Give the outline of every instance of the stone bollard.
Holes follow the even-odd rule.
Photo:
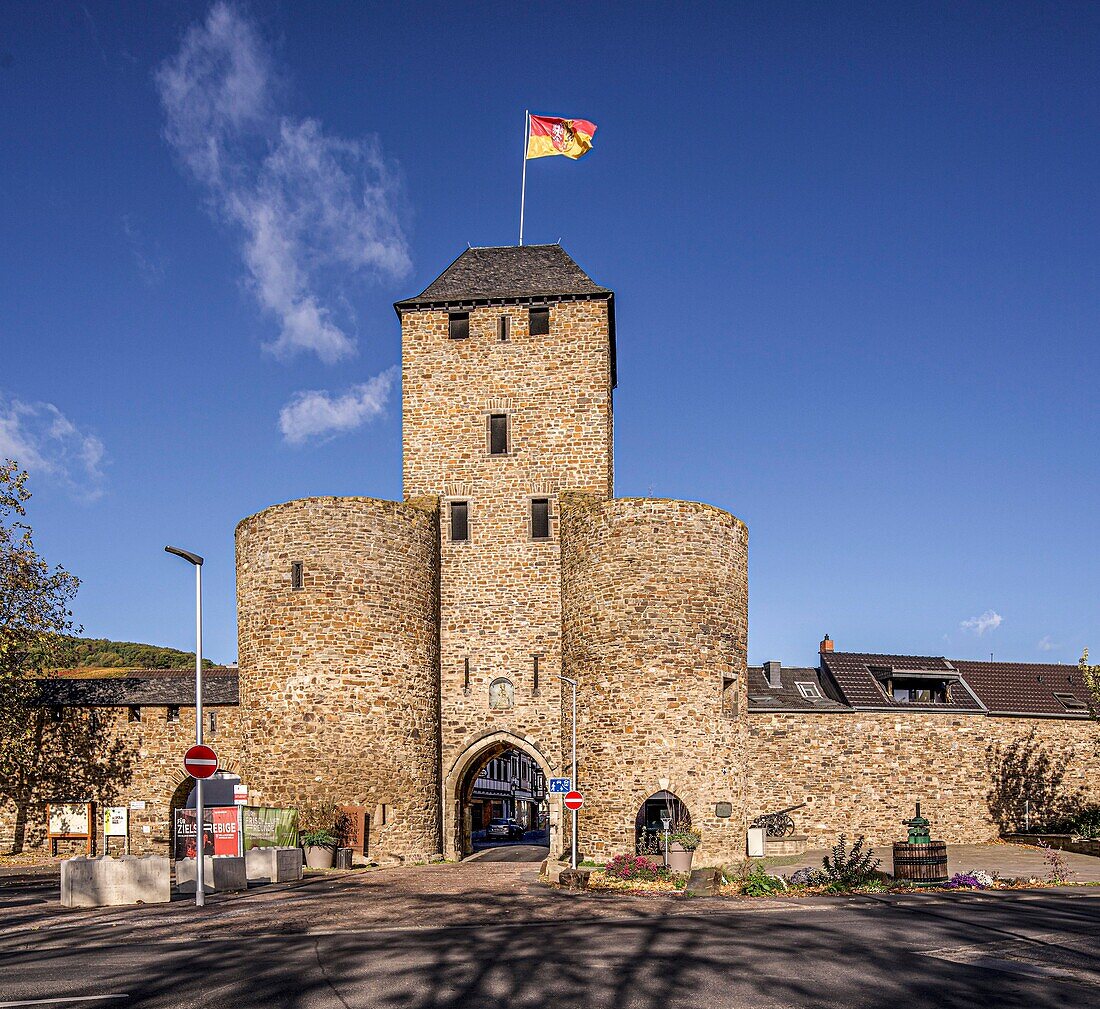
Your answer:
[[[244,856],[216,855],[205,855],[204,860],[204,888],[205,892],[222,891],[239,891],[247,889],[246,863]],[[196,888],[196,859],[192,858],[178,859],[176,865],[176,888],[182,893],[194,893]]]
[[[124,855],[116,858],[108,856],[93,857],[79,856],[61,862],[60,900],[64,907],[87,907],[170,902],[171,896],[170,864],[167,858],[154,855],[138,856]]]
[[[250,849],[244,854],[247,880],[269,882],[281,882],[301,880],[303,876],[303,853],[300,847],[259,847]]]
[[[720,892],[720,870],[716,868],[700,868],[691,871],[684,892],[684,896],[717,896]]]

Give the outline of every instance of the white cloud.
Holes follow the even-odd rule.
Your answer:
[[[960,622],[961,629],[975,632],[979,637],[988,631],[996,630],[1003,621],[1003,617],[991,609],[978,616]]]
[[[355,429],[384,413],[397,372],[397,367],[392,367],[363,383],[358,384],[338,395],[322,390],[299,391],[280,411],[279,427],[286,443],[298,445],[315,438],[326,439]]]
[[[206,190],[214,212],[240,229],[249,286],[261,307],[279,321],[280,333],[267,347],[283,359],[308,350],[329,364],[355,353],[355,341],[326,303],[326,294],[342,281],[360,275],[404,276],[412,266],[398,214],[402,190],[376,138],[349,140],[327,135],[318,120],[279,114],[276,103],[279,85],[271,52],[254,24],[239,7],[220,1],[211,8],[205,21],[188,29],[178,53],[163,63],[155,76],[166,118],[165,135],[187,170]]]
[[[1037,644],[1037,649],[1044,652],[1054,651],[1060,649],[1062,645],[1054,642],[1049,634],[1044,636]]]
[[[94,501],[103,495],[104,475],[102,469],[105,456],[104,445],[97,436],[81,432],[53,403],[39,402],[29,403],[21,400],[0,396],[0,458],[12,458],[33,476],[42,475],[53,478],[68,488],[76,497]]]

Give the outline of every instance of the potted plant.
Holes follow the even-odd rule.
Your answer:
[[[306,865],[310,868],[328,869],[334,866],[336,849],[341,841],[337,830],[340,812],[335,803],[328,801],[305,805],[299,811],[299,843],[303,849]]]
[[[684,873],[690,872],[694,852],[699,846],[701,842],[701,832],[686,822],[682,821],[675,823],[669,835],[668,856],[669,867],[673,872]]]

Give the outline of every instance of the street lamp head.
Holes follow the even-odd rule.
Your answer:
[[[165,546],[165,551],[169,553],[180,557],[188,561],[197,567],[201,567],[204,562],[204,558],[192,552],[184,550],[180,548],[171,546]]]

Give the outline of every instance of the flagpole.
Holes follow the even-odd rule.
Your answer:
[[[523,246],[523,232],[525,201],[526,169],[528,139],[529,133],[529,119],[530,115],[529,110],[525,110],[525,120],[523,150],[523,162],[521,192],[521,204],[519,234],[519,246]]]

